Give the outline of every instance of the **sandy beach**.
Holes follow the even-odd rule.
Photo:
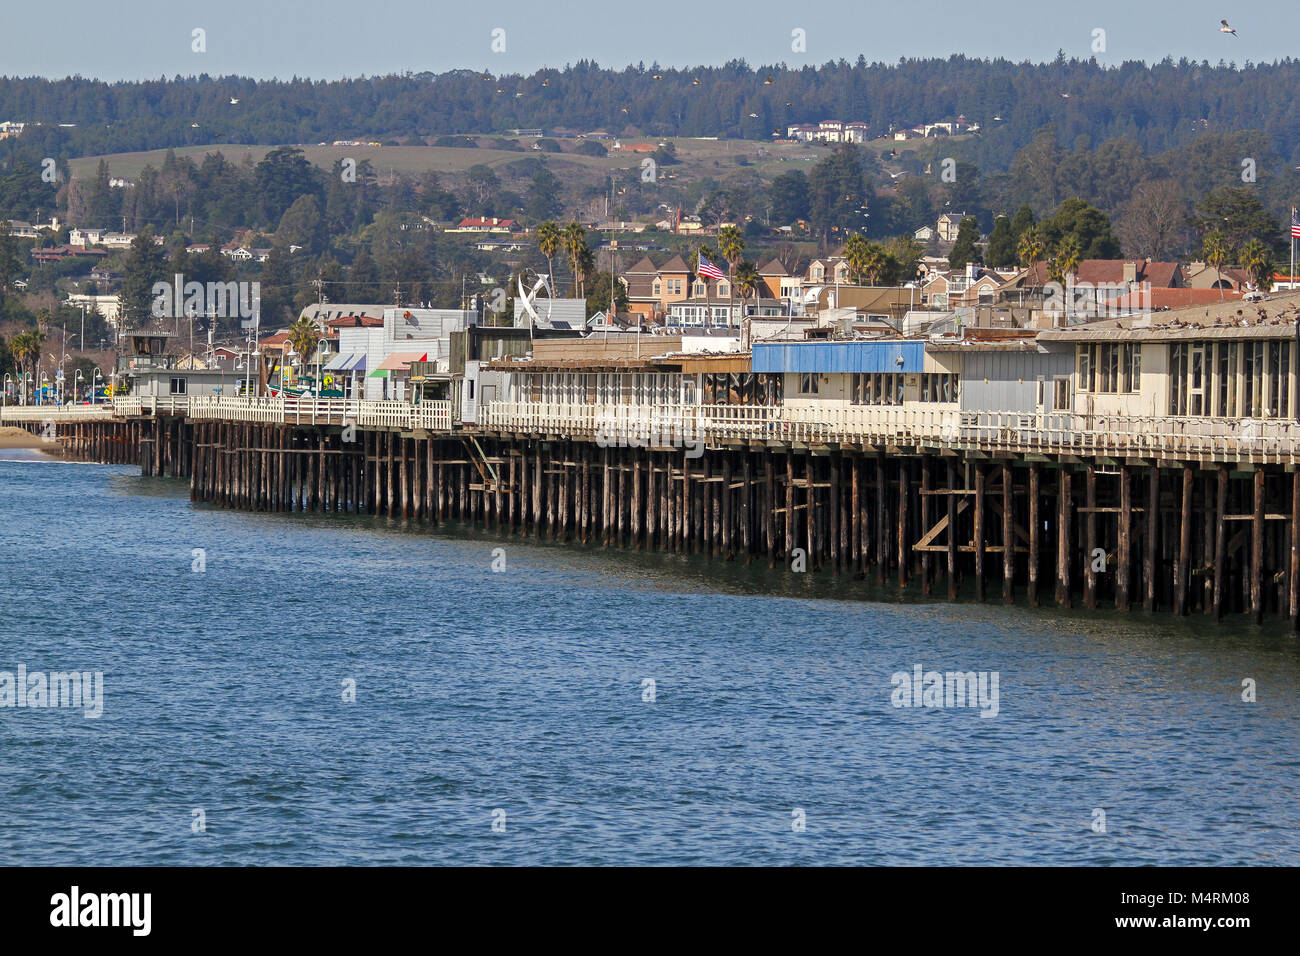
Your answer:
[[[33,434],[21,428],[13,426],[0,426],[0,449],[33,449],[49,455],[57,456],[61,455],[61,447],[57,442],[47,441],[39,435]]]

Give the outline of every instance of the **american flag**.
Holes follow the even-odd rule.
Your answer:
[[[702,255],[700,255],[698,261],[697,272],[700,276],[712,279],[719,280],[723,279],[724,275],[719,268]]]
[[[1300,217],[1297,217],[1296,208],[1293,206],[1292,211],[1291,229],[1290,236],[1293,238],[1300,238]]]

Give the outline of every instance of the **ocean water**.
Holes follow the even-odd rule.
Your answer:
[[[0,707],[0,860],[28,864],[1049,864],[1300,864],[1300,649],[1284,629],[1145,616],[938,602],[849,579],[670,556],[569,546],[369,518],[250,514],[191,505],[185,482],[140,478],[133,468],[63,463],[12,450],[0,462],[0,671],[103,673],[102,717],[74,709]],[[894,707],[892,676],[922,670],[997,672],[997,716],[969,707]],[[1242,701],[1243,681],[1254,682],[1255,702]]]

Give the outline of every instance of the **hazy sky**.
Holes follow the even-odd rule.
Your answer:
[[[1265,62],[1300,54],[1300,4],[1295,0],[1255,0],[1246,4],[1215,0],[1145,3],[1120,0],[1063,3],[1059,0],[817,0],[811,3],[765,0],[705,4],[695,0],[555,0],[449,3],[444,0],[55,0],[47,2],[5,0],[0,35],[0,75],[61,77],[73,74],[111,80],[204,73],[323,78],[459,68],[522,73],[588,58],[608,67],[640,62],[689,67],[743,57],[753,66],[784,61],[792,66],[863,55],[870,61],[952,54],[1043,61],[1064,50],[1067,56],[1093,56],[1093,29],[1105,29],[1106,52],[1096,54],[1101,62],[1174,58]],[[206,53],[191,52],[194,28],[206,30]],[[806,53],[792,51],[791,30],[806,30]],[[505,53],[492,52],[492,30],[505,30]],[[1237,37],[1217,32],[1224,16],[1240,32]]]

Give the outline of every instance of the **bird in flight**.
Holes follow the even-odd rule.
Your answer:
[[[1226,19],[1221,19],[1221,26],[1219,32],[1232,35],[1237,36],[1236,30],[1230,26]]]
[[[230,104],[232,105],[236,105],[240,102],[238,98],[231,97],[233,98],[230,98]]]

